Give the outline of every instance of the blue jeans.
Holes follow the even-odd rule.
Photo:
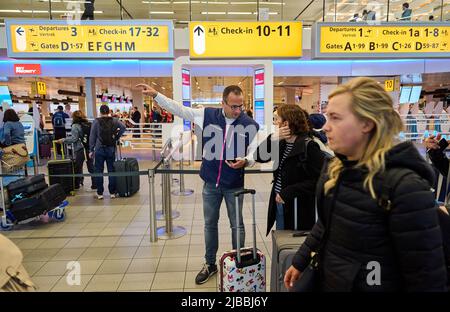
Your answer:
[[[277,203],[276,204],[276,230],[284,230],[284,208],[283,204]]]
[[[230,227],[232,231],[232,243],[233,249],[237,249],[237,242],[236,238],[237,234],[237,227],[239,226],[240,234],[240,244],[241,248],[244,247],[245,237],[245,230],[243,222],[242,212],[243,196],[240,196],[239,201],[239,225],[236,225],[236,216],[235,197],[233,193],[243,189],[239,188],[229,189],[221,187],[216,188],[215,184],[209,183],[205,183],[203,189],[202,195],[203,199],[203,208],[205,224],[204,231],[206,251],[205,258],[207,264],[215,264],[216,260],[216,256],[218,249],[218,222],[220,214],[220,208],[223,198],[225,198],[228,216],[230,223]]]
[[[101,147],[95,150],[94,158],[95,160],[95,173],[103,173],[104,169],[104,164],[106,161],[107,169],[108,173],[114,172],[115,151],[115,147],[111,147]],[[103,195],[104,189],[104,181],[103,177],[97,177],[96,185],[97,187],[97,195]],[[116,194],[116,177],[108,177],[109,181],[108,187],[110,194]]]

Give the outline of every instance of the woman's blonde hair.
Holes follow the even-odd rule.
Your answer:
[[[371,195],[375,200],[376,196],[373,185],[373,178],[379,172],[383,172],[385,168],[385,155],[387,151],[391,149],[395,142],[395,138],[403,128],[403,123],[399,115],[393,108],[393,102],[390,96],[376,80],[365,77],[359,77],[351,80],[346,83],[339,86],[329,95],[329,99],[342,94],[349,94],[351,97],[351,109],[357,118],[364,120],[369,120],[374,123],[374,127],[371,132],[369,140],[362,156],[357,163],[358,168],[364,167],[368,169],[368,174],[364,181],[364,187],[370,191]],[[324,186],[325,193],[328,193],[336,184],[343,166],[342,162],[338,158],[334,158],[329,165],[328,172],[329,179]]]

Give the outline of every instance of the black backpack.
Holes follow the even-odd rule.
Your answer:
[[[101,118],[97,118],[99,125],[100,129],[99,130],[99,138],[101,145],[106,146],[115,146],[116,142],[117,132],[117,126],[115,129],[115,123],[112,117],[99,117]]]
[[[378,201],[378,205],[388,212],[391,210],[391,202],[390,198],[393,191],[400,182],[408,175],[413,171],[406,168],[394,168],[388,170],[382,177],[382,182],[381,191],[379,195]],[[450,284],[450,215],[444,211],[440,208],[437,209],[439,224],[441,229],[443,241],[443,247],[447,270],[448,279],[447,283]]]
[[[89,148],[89,140],[91,129],[91,123],[89,122],[83,122],[85,123],[81,123],[80,125],[82,129],[82,133],[81,142],[86,150],[90,149]]]
[[[304,141],[304,147],[303,151],[299,154],[299,161],[304,164],[307,160],[307,155],[308,146],[310,142],[314,142],[314,139],[310,137],[306,137]],[[324,161],[329,161],[335,157],[323,149],[320,149],[321,153],[324,155]],[[319,147],[320,148],[320,144]]]

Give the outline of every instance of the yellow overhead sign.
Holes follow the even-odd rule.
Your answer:
[[[45,82],[39,81],[34,81],[36,82],[32,82],[31,89],[33,97],[35,95],[46,95],[46,86]]]
[[[54,58],[67,57],[173,57],[173,27],[171,21],[160,21],[156,22],[148,21],[83,21],[79,23],[69,23],[65,21],[23,20],[10,20],[6,23],[8,43],[8,55],[14,57],[50,57]]]
[[[391,80],[385,80],[385,91],[390,92],[394,91],[394,81],[393,79]]]
[[[314,56],[318,58],[323,57],[381,57],[385,56],[390,57],[450,57],[450,23],[417,23],[409,24],[396,22],[396,23],[365,24],[347,23],[318,23],[315,28],[314,44],[315,50]]]
[[[190,58],[298,58],[302,56],[302,22],[192,22],[189,24],[190,38]]]

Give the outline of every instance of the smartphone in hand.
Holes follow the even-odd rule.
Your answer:
[[[438,143],[440,147],[440,151],[445,151],[445,150],[448,146],[449,144],[447,140],[443,138],[438,142],[440,143]]]

